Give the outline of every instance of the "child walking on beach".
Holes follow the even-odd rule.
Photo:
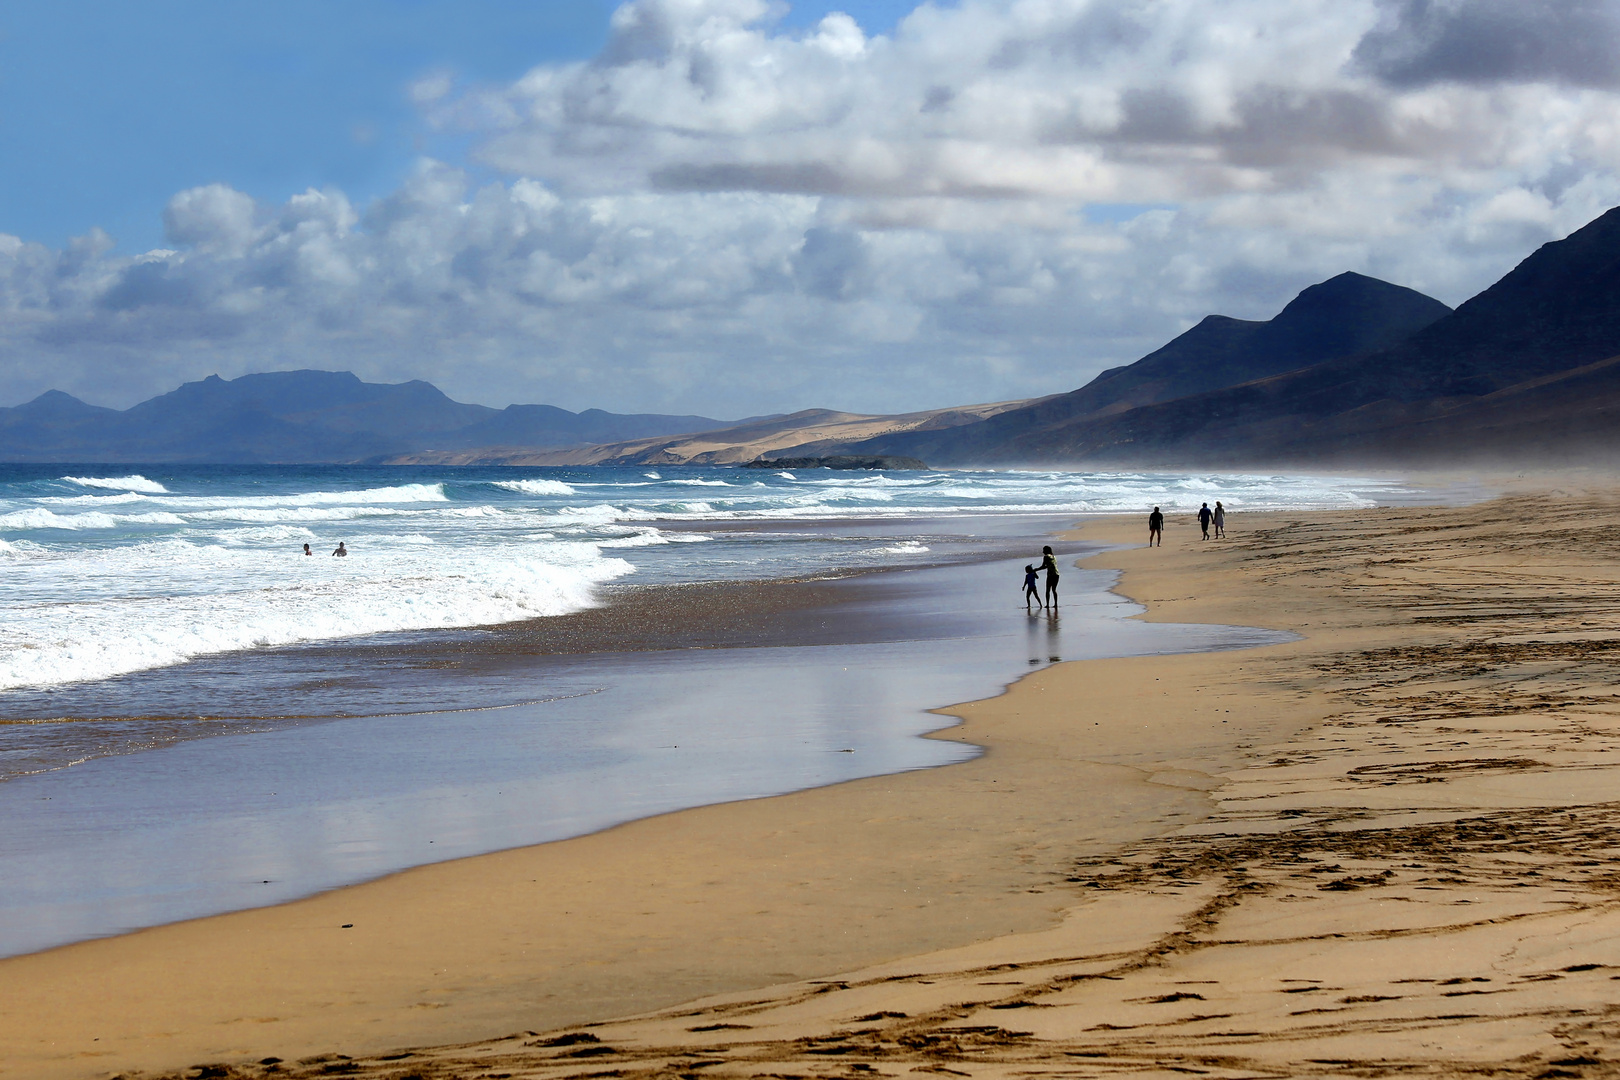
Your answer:
[[[1030,600],[1035,600],[1038,606],[1044,606],[1040,600],[1037,584],[1037,571],[1033,565],[1025,565],[1024,592],[1026,599],[1026,611],[1030,611]]]

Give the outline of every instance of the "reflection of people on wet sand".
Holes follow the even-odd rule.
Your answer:
[[[1032,598],[1037,604],[1041,604],[1037,588],[1037,572],[1034,566],[1026,564],[1024,580],[1024,593],[1026,600],[1026,610],[1030,610],[1030,602]]]
[[[346,557],[348,554],[344,542],[340,542],[337,548],[331,553],[335,557]]]
[[[1213,512],[1213,516],[1214,534],[1216,538],[1224,538],[1224,532],[1225,512],[1222,503],[1218,499]]]
[[[1159,507],[1155,506],[1149,517],[1149,546],[1162,545],[1162,536],[1164,517]]]
[[[1201,527],[1203,540],[1208,540],[1210,537],[1209,530],[1213,515],[1206,501],[1201,507],[1197,516]]]
[[[1050,546],[1044,546],[1043,551],[1043,559],[1040,565],[1040,569],[1045,571],[1045,604],[1055,610],[1057,601],[1057,587],[1059,579],[1059,574],[1053,551]]]

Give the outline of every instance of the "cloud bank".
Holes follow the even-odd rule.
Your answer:
[[[779,31],[764,0],[635,0],[616,11],[607,47],[591,60],[536,68],[513,84],[460,90],[440,72],[410,89],[429,123],[473,140],[466,167],[429,160],[393,195],[358,208],[339,191],[309,191],[272,206],[217,184],[177,193],[162,213],[170,248],[127,257],[95,230],[59,251],[0,236],[0,401],[17,402],[53,385],[107,404],[126,404],[185,378],[300,366],[350,368],[370,379],[430,378],[461,399],[736,415],[817,405],[885,412],[1070,390],[1104,367],[1134,359],[1209,312],[1266,318],[1302,286],[1351,268],[1460,302],[1530,252],[1620,202],[1620,8],[1584,0],[1231,0],[1022,0],[919,7],[888,36],[869,36],[848,16],[833,14],[805,34]]]

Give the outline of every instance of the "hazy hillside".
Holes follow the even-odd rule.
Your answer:
[[[429,383],[370,384],[347,372],[293,371],[249,375],[229,381],[212,376],[121,411],[92,406],[55,390],[23,405],[0,410],[0,459],[11,461],[140,462],[350,462],[426,450],[459,450],[498,443],[538,448],[579,446],[609,440],[667,435],[724,427],[724,422],[701,416],[618,415],[591,409],[577,414],[547,405],[512,405],[503,410],[455,402]]]

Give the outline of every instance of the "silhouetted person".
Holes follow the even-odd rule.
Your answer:
[[[303,554],[306,556],[310,556],[313,554],[309,543],[303,543]]]
[[[1159,507],[1155,506],[1148,519],[1149,529],[1149,546],[1162,545],[1162,537],[1164,517]]]
[[[1201,507],[1197,515],[1201,528],[1203,541],[1210,538],[1209,530],[1213,515],[1206,501]]]
[[[1043,551],[1043,559],[1039,568],[1045,572],[1045,605],[1055,610],[1057,599],[1057,587],[1059,579],[1059,574],[1053,551],[1050,546],[1044,546]]]
[[[1213,521],[1215,538],[1224,538],[1224,534],[1225,512],[1222,504],[1218,499],[1213,512]]]
[[[346,557],[348,554],[344,542],[340,542],[337,548],[332,552],[332,556],[337,557]]]
[[[1025,568],[1024,585],[1024,593],[1026,600],[1026,610],[1030,611],[1030,601],[1034,600],[1039,606],[1044,606],[1040,600],[1037,585],[1037,572],[1034,566],[1027,564]]]

